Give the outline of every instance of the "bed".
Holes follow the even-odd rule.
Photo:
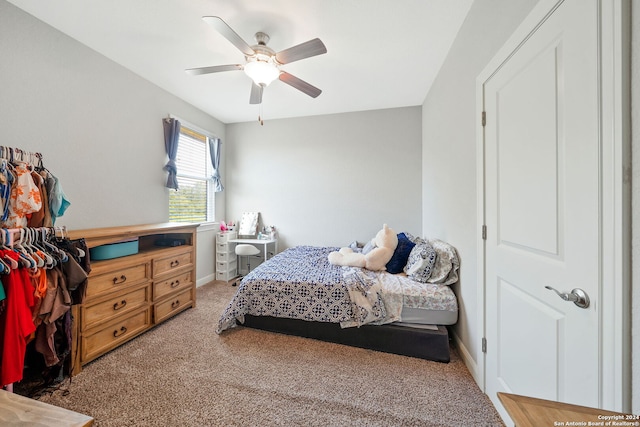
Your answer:
[[[454,249],[436,240],[439,257],[434,257],[432,265],[433,281],[419,282],[404,272],[397,274],[370,271],[362,268],[337,266],[329,263],[327,254],[340,248],[332,247],[298,246],[287,249],[255,268],[241,281],[235,294],[220,318],[216,332],[220,333],[238,325],[312,338],[381,351],[442,362],[449,362],[449,338],[446,326],[456,324],[458,312],[457,298],[448,285],[457,280],[458,260]]]

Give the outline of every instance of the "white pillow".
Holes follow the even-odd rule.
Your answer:
[[[426,239],[428,241],[436,252],[436,259],[428,281],[430,283],[449,285],[458,281],[459,259],[456,251],[454,247],[447,243],[437,239]]]
[[[416,244],[411,251],[406,265],[404,271],[409,278],[418,282],[427,283],[432,272],[436,258],[436,252],[432,246],[427,242],[421,242]]]

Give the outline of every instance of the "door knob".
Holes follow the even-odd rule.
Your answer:
[[[587,308],[590,304],[590,300],[588,296],[584,290],[577,288],[574,289],[569,293],[560,292],[554,288],[550,286],[545,286],[546,289],[554,291],[559,297],[566,301],[574,302],[575,305],[581,308]]]

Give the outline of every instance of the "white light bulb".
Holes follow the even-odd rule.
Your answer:
[[[258,85],[265,87],[269,85],[273,80],[277,79],[280,73],[277,67],[273,64],[269,62],[258,60],[247,63],[244,68],[245,73]]]

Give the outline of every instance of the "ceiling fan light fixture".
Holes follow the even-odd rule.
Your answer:
[[[269,85],[273,81],[278,78],[280,72],[276,65],[269,61],[258,60],[247,63],[244,67],[245,73],[253,80],[255,84],[265,87]]]

